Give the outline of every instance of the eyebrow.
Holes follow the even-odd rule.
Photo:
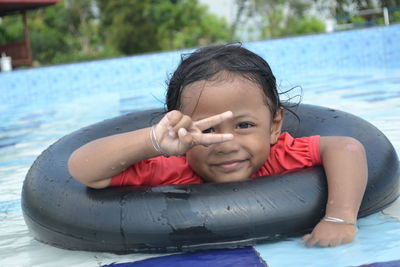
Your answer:
[[[256,120],[257,118],[250,114],[246,113],[245,114],[241,114],[237,116],[232,117],[235,119],[240,119],[249,117],[250,118]]]
[[[232,119],[236,119],[249,118],[256,120],[258,119],[250,114],[246,113],[243,114],[237,115],[238,116],[233,116]],[[206,117],[200,117],[195,120],[202,120],[208,118]]]

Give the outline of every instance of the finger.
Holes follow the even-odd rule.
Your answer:
[[[330,247],[334,247],[340,245],[342,243],[340,239],[334,239],[330,241],[329,244]]]
[[[169,112],[160,120],[161,121],[157,124],[160,125],[164,128],[167,129],[174,126],[179,122],[183,115],[182,113],[176,110],[174,110]]]
[[[317,244],[319,240],[314,238],[311,234],[310,234],[306,242],[306,246],[308,247],[312,247],[316,244]]]
[[[186,116],[188,115],[183,115],[177,123],[173,126],[172,125],[172,130],[176,132],[178,132],[180,128],[189,129],[193,122],[191,118],[192,117]]]
[[[311,238],[311,234],[307,234],[303,236],[302,235],[302,240],[305,241],[306,241]]]
[[[193,138],[192,135],[188,134],[187,130],[184,128],[180,128],[178,131],[178,136],[180,141],[183,146],[188,148],[188,149],[192,146],[193,142]]]
[[[321,239],[323,240],[318,240],[318,245],[325,247],[331,246],[330,245],[331,240],[327,239]]]
[[[171,124],[176,124],[177,120],[178,122],[179,120],[182,115],[179,111],[174,110],[174,111],[169,112],[165,115],[162,118],[154,128],[154,134],[156,137],[157,142],[159,142],[166,136],[164,135],[168,134],[171,136],[170,128],[171,130]]]
[[[202,131],[220,123],[232,117],[233,115],[234,114],[230,111],[226,111],[226,112],[221,113],[204,119],[194,122],[195,127],[196,126]]]
[[[226,134],[213,134],[215,133],[208,134],[204,134],[200,133],[202,134],[193,134],[194,138],[194,143],[197,145],[204,145],[206,146],[218,143],[220,143],[232,140],[234,138],[233,134],[228,133]]]
[[[170,137],[175,138],[176,136],[176,134],[172,127],[173,126],[169,126],[168,128],[168,132]]]
[[[314,245],[318,243],[318,240],[311,238],[306,242],[306,246],[309,247],[309,248],[314,246]]]

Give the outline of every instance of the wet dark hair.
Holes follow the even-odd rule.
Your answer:
[[[276,84],[276,80],[268,63],[263,58],[241,46],[241,44],[226,44],[204,47],[199,49],[190,54],[182,55],[180,64],[169,80],[166,98],[166,107],[167,111],[176,110],[181,110],[181,96],[185,87],[192,83],[203,80],[211,80],[217,74],[224,71],[240,75],[258,84],[266,97],[265,102],[274,117],[279,108],[283,107],[279,95]]]

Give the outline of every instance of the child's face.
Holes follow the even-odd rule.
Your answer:
[[[200,81],[190,84],[184,89],[181,100],[183,113],[189,115],[195,121],[230,110],[233,114],[233,118],[211,128],[206,132],[229,133],[234,134],[234,139],[223,143],[214,144],[207,147],[199,145],[194,147],[186,153],[188,162],[192,169],[207,182],[222,182],[239,181],[248,178],[257,171],[265,163],[270,151],[270,145],[276,143],[281,129],[283,112],[279,109],[277,117],[273,118],[269,109],[265,103],[263,93],[257,84],[241,76],[232,74],[222,73],[223,77],[212,81]]]

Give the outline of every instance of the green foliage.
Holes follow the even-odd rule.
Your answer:
[[[108,45],[115,48],[125,54],[130,54],[165,50],[178,49],[197,46],[216,42],[229,40],[229,28],[224,20],[208,13],[206,8],[198,4],[197,0],[179,0],[173,1],[154,0],[132,1],[123,3],[116,1],[99,0],[99,7],[101,11],[100,24],[103,31],[103,35]]]
[[[29,22],[32,49],[35,65],[50,64],[56,64],[116,56],[120,55],[120,53],[103,45],[99,33],[99,28],[96,19],[92,0],[64,0],[53,6],[35,11],[30,13]]]
[[[315,0],[236,0],[238,10],[234,21],[231,26],[222,18],[208,12],[207,7],[199,4],[198,0],[63,0],[52,6],[28,12],[28,21],[35,65],[57,64],[71,62],[166,50],[189,48],[230,41],[238,39],[235,35],[236,29],[243,30],[248,29],[247,34],[255,40],[262,38],[274,38],[293,35],[325,32],[324,23],[316,18],[308,15],[311,7],[323,2],[325,10],[330,10],[333,16],[342,16],[344,23],[364,24],[370,23],[363,18],[350,16],[352,11],[373,8],[389,7],[390,15],[390,23],[400,22],[400,10],[391,10],[390,7],[400,6],[400,0],[338,0],[330,2]],[[0,24],[0,44],[23,40],[23,23],[20,15],[1,17]],[[383,24],[382,18],[377,18],[378,23]]]
[[[57,54],[68,53],[72,49],[68,41],[65,28],[60,28],[61,25],[60,20],[62,16],[59,12],[63,9],[57,4],[56,6],[43,10],[43,9],[30,13],[29,19],[30,37],[33,57],[36,62],[40,62],[46,64],[53,64],[52,60]]]
[[[399,23],[400,21],[400,10],[395,11],[391,12],[389,10],[389,18],[390,24]],[[378,25],[383,25],[385,24],[384,19],[385,18],[379,18],[377,21]]]
[[[11,15],[13,16],[8,16],[0,18],[1,19],[0,28],[0,44],[10,43],[15,42],[22,41],[24,36],[23,30],[23,26],[22,17],[19,15]]]
[[[33,31],[32,30],[30,35],[32,51],[33,57],[35,61],[44,63],[44,64],[48,63],[52,64],[55,56],[59,54],[66,54],[70,52],[71,48],[68,44],[67,41],[61,33],[54,29],[50,28],[46,28],[42,30],[38,29]]]
[[[393,12],[390,17],[390,19],[391,23],[399,23],[400,21],[400,10],[396,10],[398,11]]]
[[[208,13],[206,7],[197,5],[196,1],[191,0],[189,1],[184,1],[179,9],[170,4],[169,10],[175,13],[174,16],[169,18],[164,24],[162,20],[160,22],[157,34],[160,41],[162,50],[178,49],[205,45],[213,43],[228,41],[230,37],[229,28],[225,20]],[[164,13],[166,11],[160,10],[158,14]]]
[[[95,60],[100,59],[111,58],[122,55],[117,51],[113,50],[109,48],[108,48],[95,53],[91,53],[75,52],[67,54],[57,53],[51,60],[52,64],[60,64],[70,62],[78,62]]]
[[[325,24],[320,20],[314,17],[310,16],[307,16],[297,21],[293,21],[290,25],[288,34],[291,35],[298,35],[305,34],[320,33],[325,32]]]
[[[353,16],[352,18],[351,16],[350,23],[357,24],[364,24],[368,21],[366,19],[360,16]]]
[[[274,10],[272,9],[267,16],[264,17],[262,21],[264,26],[262,27],[261,32],[261,38],[274,38],[284,36],[286,35],[285,32],[286,25],[283,23],[284,19],[284,16],[283,9],[276,9]]]
[[[299,0],[288,1],[284,0],[275,1],[271,0],[254,0],[249,2],[250,11],[250,15],[256,15],[262,18],[259,28],[261,34],[260,38],[275,38],[279,37],[303,34],[319,33],[325,31],[325,26],[323,22],[315,17],[306,15],[312,3],[311,1]]]

